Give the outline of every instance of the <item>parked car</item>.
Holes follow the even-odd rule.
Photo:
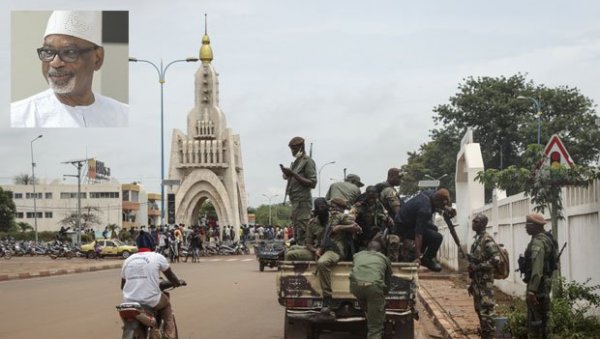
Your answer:
[[[95,239],[99,244],[101,248],[100,254],[102,257],[107,256],[119,256],[124,259],[128,258],[131,254],[136,253],[138,250],[137,246],[127,245],[117,239]],[[93,258],[96,254],[94,246],[96,241],[91,242],[86,244],[81,245],[80,249],[89,258]]]

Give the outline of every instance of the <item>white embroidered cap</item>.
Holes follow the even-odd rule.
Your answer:
[[[86,40],[93,43],[98,46],[102,46],[102,13],[99,11],[53,11],[49,19],[44,36],[44,38],[53,34],[59,34],[72,36]]]

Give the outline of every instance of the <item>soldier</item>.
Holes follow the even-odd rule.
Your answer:
[[[398,193],[395,188],[395,186],[399,186],[401,182],[402,173],[400,169],[396,168],[389,168],[387,175],[387,180],[376,185],[380,193],[379,199],[391,217],[394,218],[399,211],[401,206],[401,202]],[[398,261],[399,257],[400,243],[400,238],[394,234],[389,234],[387,240],[387,249],[388,255],[392,261]]]
[[[474,297],[474,307],[479,317],[480,323],[480,335],[482,339],[486,339],[493,338],[495,331],[495,314],[494,310],[495,304],[493,289],[494,275],[494,269],[500,262],[499,249],[491,236],[485,231],[489,219],[483,214],[477,214],[472,221],[472,229],[476,232],[475,239],[471,247],[469,255],[469,275],[471,279],[471,283],[468,290],[469,294]]]
[[[288,194],[292,207],[291,217],[293,226],[296,243],[300,245],[304,244],[305,233],[310,215],[312,198],[311,193],[311,189],[315,188],[317,181],[316,167],[314,162],[309,156],[305,154],[305,148],[304,139],[300,137],[295,137],[290,140],[289,145],[292,155],[296,158],[289,169],[280,164],[280,167],[283,174],[283,178],[288,181],[286,192]]]
[[[357,233],[361,231],[360,226],[347,214],[343,212],[347,205],[346,201],[339,198],[335,198],[330,202],[331,210],[327,227],[320,247],[316,253],[317,258],[318,256],[316,273],[319,279],[322,291],[323,305],[321,313],[327,315],[332,315],[331,308],[332,291],[331,286],[331,272],[333,268],[340,260],[346,256],[348,249],[348,240],[347,235],[353,233]]]
[[[433,214],[437,211],[449,208],[450,204],[449,191],[443,188],[436,191],[424,191],[414,197],[401,207],[395,219],[395,233],[399,235],[402,239],[414,239],[414,252],[415,260],[431,270],[438,272],[442,269],[436,258],[437,252],[444,237],[438,232],[438,228],[432,222]]]
[[[317,198],[314,202],[314,212],[313,210],[314,217],[309,221],[306,236],[305,246],[298,245],[294,245],[285,253],[285,260],[290,261],[310,261],[316,259],[316,253],[320,245],[330,218],[329,205],[325,198]]]
[[[550,296],[552,277],[555,266],[555,259],[556,247],[555,242],[551,235],[544,231],[544,225],[547,223],[543,216],[537,213],[532,213],[526,216],[526,232],[532,236],[525,253],[525,263],[527,267],[521,270],[525,275],[524,280],[527,284],[526,300],[528,312],[528,334],[529,338],[551,338],[551,324],[549,320],[550,306]]]
[[[359,188],[364,186],[359,176],[355,174],[348,174],[343,182],[337,182],[330,185],[329,189],[325,197],[328,201],[335,198],[341,198],[346,200],[349,205],[353,205],[361,193]]]
[[[351,209],[350,214],[361,227],[363,232],[355,236],[359,251],[366,249],[370,241],[376,236],[381,236],[386,228],[393,226],[393,221],[378,198],[379,192],[375,186],[368,186],[365,191],[364,198],[354,204]]]
[[[349,277],[350,281],[350,291],[357,299],[362,309],[366,311],[367,323],[368,330],[367,339],[380,339],[383,337],[385,317],[385,294],[387,294],[391,281],[392,269],[390,260],[381,253],[383,249],[383,241],[380,237],[379,240],[374,240],[369,243],[366,251],[361,251],[354,255],[353,262],[353,267]]]

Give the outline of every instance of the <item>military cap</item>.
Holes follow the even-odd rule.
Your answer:
[[[547,222],[543,216],[541,214],[537,213],[531,213],[526,216],[526,222],[534,223],[542,226],[546,224]]]
[[[439,200],[450,200],[450,194],[448,190],[444,188],[441,188],[437,190],[435,194]]]
[[[345,208],[344,209],[348,207],[347,205],[347,201],[345,199],[341,198],[335,198],[330,200],[330,203],[339,207]]]
[[[354,183],[355,185],[359,187],[363,187],[365,185],[361,182],[361,178],[358,175],[354,174],[348,174],[345,179],[346,181]]]
[[[301,137],[297,136],[293,138],[292,138],[289,143],[288,146],[295,146],[299,145],[304,144],[305,140]]]
[[[388,170],[388,177],[396,175],[400,175],[401,176],[403,175],[402,171],[398,168],[391,168],[389,169]]]

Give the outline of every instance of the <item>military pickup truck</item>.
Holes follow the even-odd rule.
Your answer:
[[[280,271],[276,281],[279,304],[285,307],[284,328],[284,339],[298,338],[317,339],[321,333],[332,332],[348,332],[356,335],[360,338],[366,337],[366,318],[357,301],[349,290],[349,276],[352,266],[352,262],[341,262],[332,270],[332,289],[333,293],[332,308],[336,315],[335,319],[321,315],[320,310],[322,303],[320,283],[315,273],[317,265],[315,261],[282,261],[280,265]],[[414,338],[414,320],[418,318],[418,313],[415,309],[416,297],[418,285],[418,263],[392,263],[393,274],[389,293],[386,297],[386,318],[384,338]]]

